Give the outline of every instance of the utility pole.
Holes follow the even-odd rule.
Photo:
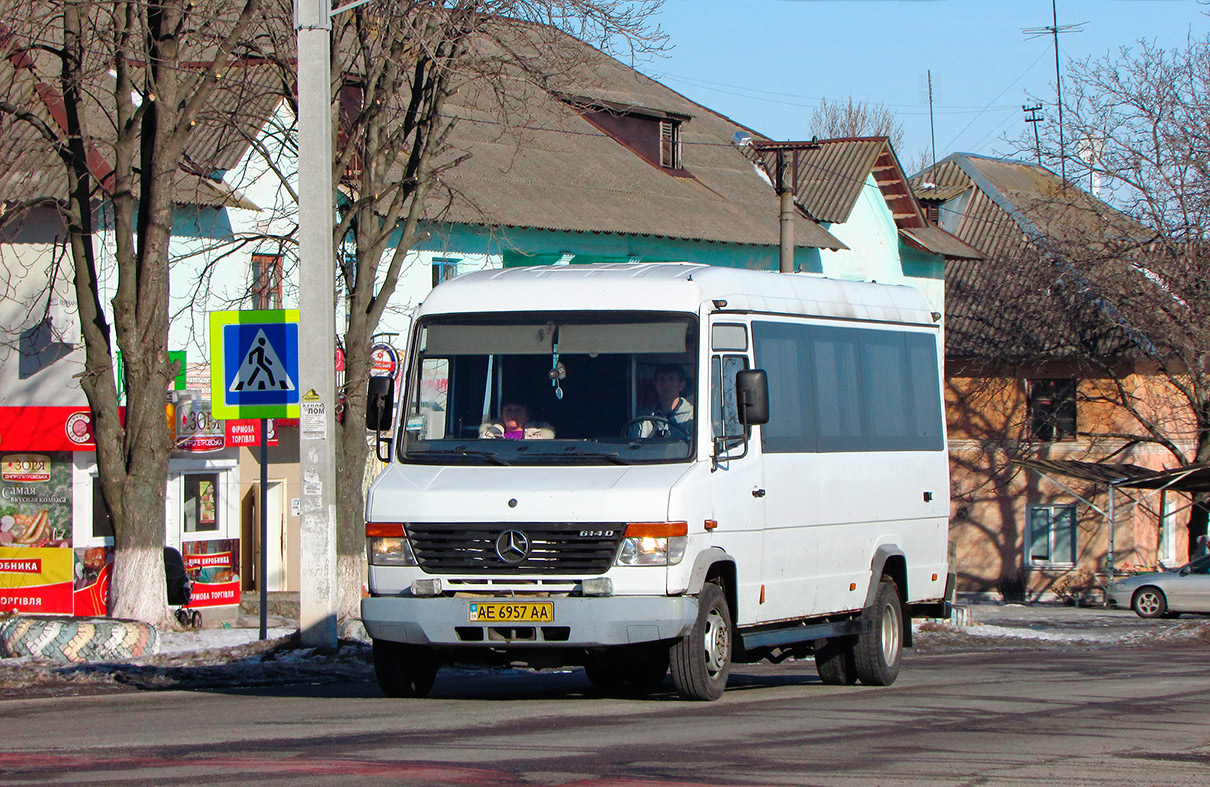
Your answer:
[[[305,317],[299,324],[300,427],[301,515],[300,540],[300,635],[303,646],[333,649],[337,646],[336,532],[335,478],[335,278],[331,68],[331,0],[294,0],[298,60],[299,198],[299,309]]]
[[[1031,106],[1023,105],[1022,109],[1026,114],[1025,122],[1032,124],[1035,138],[1035,146],[1037,162],[1041,167],[1040,141],[1038,129],[1038,124],[1044,121],[1042,116],[1038,114],[1042,108],[1041,104]]]
[[[797,176],[797,151],[793,153],[794,169],[793,177],[788,177],[784,150],[779,148],[776,152],[776,163],[777,175],[776,190],[779,197],[779,224],[780,228],[779,239],[779,273],[795,273],[794,252],[794,186]]]

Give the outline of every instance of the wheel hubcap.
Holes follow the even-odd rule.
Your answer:
[[[717,609],[712,609],[705,622],[704,643],[707,670],[711,676],[715,676],[725,668],[729,657],[730,647],[730,637],[729,628]]]
[[[1140,610],[1148,614],[1154,614],[1158,609],[1158,598],[1152,593],[1147,592],[1140,595],[1138,605]]]
[[[899,652],[901,635],[899,617],[895,608],[891,603],[885,607],[882,617],[881,636],[882,653],[885,662],[889,665],[894,663]]]

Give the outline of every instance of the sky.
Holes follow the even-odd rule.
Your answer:
[[[879,104],[902,120],[906,139],[898,156],[906,169],[930,154],[934,139],[937,159],[956,152],[1008,155],[1015,150],[1011,143],[1028,131],[1022,104],[1044,103],[1043,114],[1054,122],[1055,62],[1052,36],[1032,37],[1021,30],[1052,25],[1052,0],[667,0],[655,20],[670,38],[667,55],[635,63],[639,70],[696,102],[775,140],[809,140],[810,120],[821,99]],[[1190,36],[1204,38],[1210,30],[1210,7],[1193,0],[1057,0],[1058,26],[1076,25],[1079,29],[1059,35],[1060,62],[1103,56],[1143,39],[1169,47],[1182,47]],[[933,134],[929,131],[928,72],[933,83]]]

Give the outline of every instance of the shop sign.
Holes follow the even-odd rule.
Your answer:
[[[261,442],[260,419],[230,419],[223,421],[225,432],[226,445],[230,447],[242,447],[259,446]],[[268,446],[274,446],[278,444],[274,419],[268,419]]]
[[[49,456],[34,454],[11,454],[5,456],[0,465],[0,480],[7,482],[26,483],[47,482],[51,479],[50,462]]]
[[[96,450],[89,408],[83,406],[39,407],[11,406],[0,408],[0,451],[26,451],[30,452]],[[121,418],[124,414],[123,409],[118,413]]]
[[[391,377],[395,375],[397,364],[397,353],[391,345],[386,343],[375,343],[371,349],[371,376]]]
[[[240,582],[237,563],[239,539],[224,539],[213,541],[195,541],[182,543],[182,551],[187,573],[192,585],[189,606],[193,608],[238,605],[240,600]]]
[[[195,453],[216,451],[225,448],[225,432],[224,425],[212,416],[209,399],[187,395],[179,398],[175,406],[175,450],[185,452]]]

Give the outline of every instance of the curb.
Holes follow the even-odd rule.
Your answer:
[[[159,634],[155,627],[144,622],[106,618],[83,618],[20,616],[0,621],[0,657],[31,657],[69,663],[123,659],[156,654],[160,649]]]

